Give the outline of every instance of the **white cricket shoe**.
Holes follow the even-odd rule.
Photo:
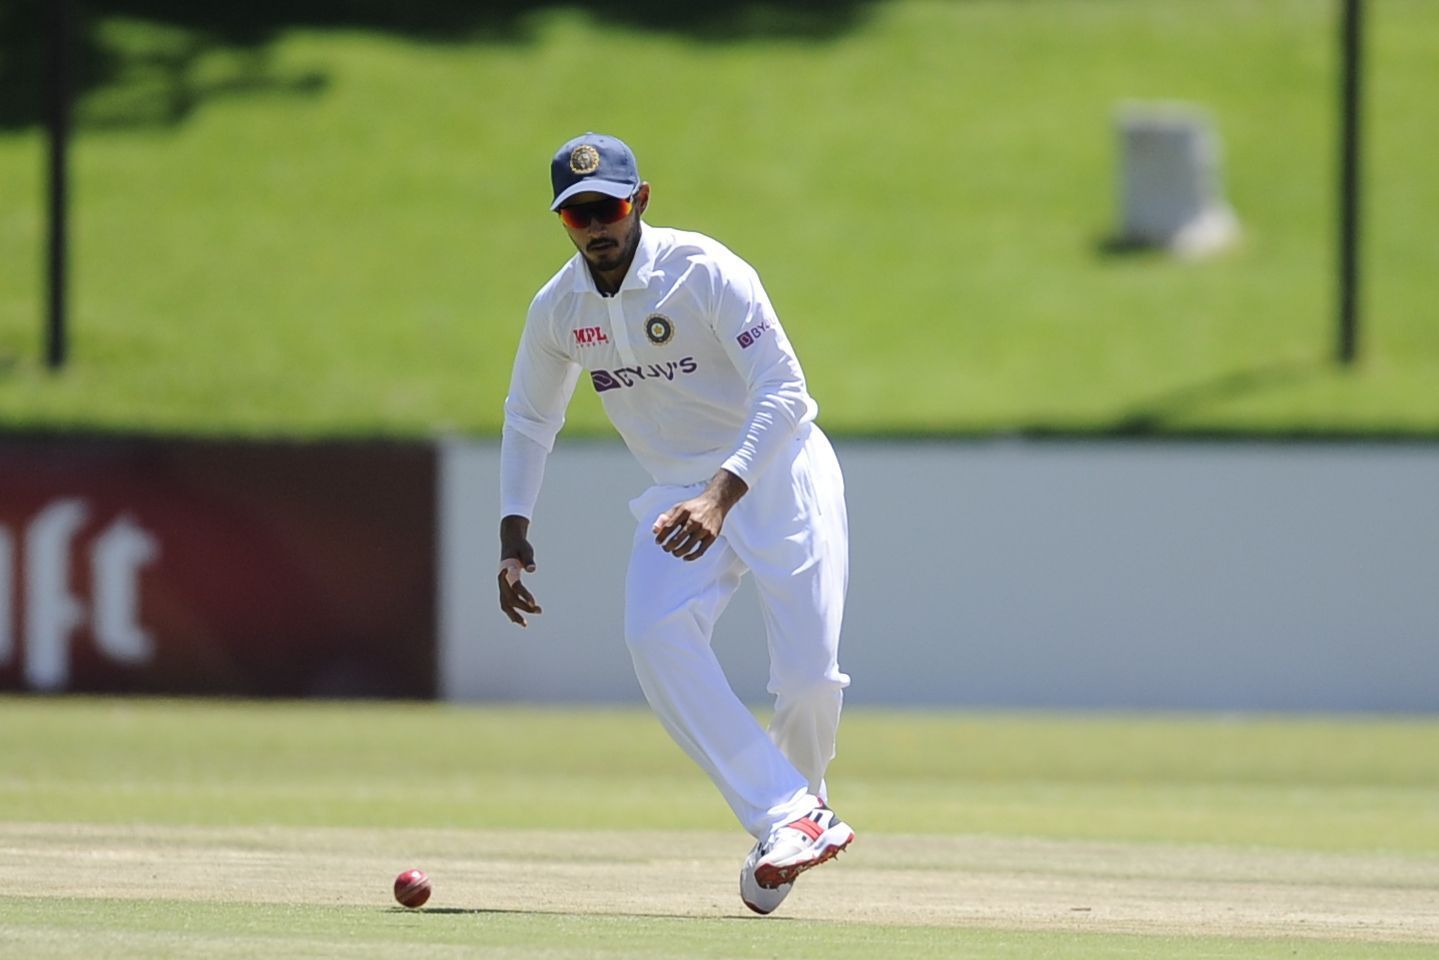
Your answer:
[[[766,843],[762,841],[755,844],[742,867],[740,875],[740,897],[747,907],[756,913],[766,915],[774,911],[783,901],[793,887],[793,883],[786,883],[774,888],[761,887],[755,877],[755,868],[761,858],[766,851]]]
[[[777,827],[757,849],[759,855],[753,870],[755,882],[760,888],[773,891],[789,886],[799,874],[834,858],[854,840],[855,832],[826,806],[822,804],[803,816]]]

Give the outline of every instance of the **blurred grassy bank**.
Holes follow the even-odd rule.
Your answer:
[[[785,28],[784,4],[743,6],[762,26],[718,37],[559,4],[509,12],[502,29],[438,38],[380,26],[283,24],[249,44],[175,23],[112,15],[95,20],[91,34],[115,70],[82,100],[74,156],[73,363],[59,377],[41,364],[43,134],[29,125],[0,130],[0,430],[72,428],[223,434],[494,434],[527,300],[571,251],[546,209],[548,154],[582,129],[610,130],[630,140],[654,189],[650,222],[709,231],[758,266],[802,356],[826,426],[837,433],[1143,432],[1380,433],[1439,435],[1439,326],[1432,289],[1439,266],[1439,105],[1439,5],[1422,0],[1370,4],[1363,362],[1350,372],[1332,365],[1338,5],[1324,0],[894,2],[846,5],[847,19],[827,30]],[[1124,100],[1194,101],[1210,110],[1224,143],[1226,191],[1244,226],[1241,245],[1199,264],[1109,250],[1116,214],[1114,113]],[[597,399],[583,386],[571,410],[570,431],[607,434]]]

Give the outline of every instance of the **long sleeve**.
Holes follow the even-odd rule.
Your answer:
[[[721,466],[752,485],[801,427],[814,419],[818,406],[809,394],[800,365],[767,295],[754,271],[740,261],[738,267],[727,270],[720,288],[716,316],[716,331],[733,363],[746,381],[749,399],[749,414],[737,447]]]
[[[548,317],[532,303],[514,363],[509,392],[506,398],[500,460],[501,500],[501,517],[509,515],[531,516],[538,496],[548,455],[564,422],[564,414],[577,383],[580,367],[558,350],[547,335]]]
[[[505,429],[502,436],[500,464],[500,485],[501,493],[500,516],[520,516],[530,520],[540,491],[549,450],[521,432]]]

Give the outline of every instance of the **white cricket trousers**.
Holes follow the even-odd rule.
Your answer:
[[[626,584],[625,635],[640,685],[651,706],[670,735],[713,780],[745,829],[761,840],[774,827],[812,810],[811,793],[825,798],[824,771],[833,758],[846,675],[838,670],[838,644],[848,576],[848,534],[842,475],[831,445],[813,424],[798,435],[728,514],[721,536],[698,561],[684,561],[661,550],[651,529],[660,512],[697,494],[705,484],[653,486],[629,505],[637,521]],[[711,647],[712,628],[747,572],[754,575],[766,629],[770,662],[768,690],[775,698],[773,720],[767,733],[734,693]]]

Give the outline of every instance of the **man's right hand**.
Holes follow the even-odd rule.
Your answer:
[[[527,538],[529,519],[512,515],[502,519],[500,526],[501,547],[498,580],[500,607],[512,622],[524,627],[528,625],[523,613],[538,614],[542,612],[533,596],[521,581],[521,573],[533,573],[536,569],[533,549]]]

